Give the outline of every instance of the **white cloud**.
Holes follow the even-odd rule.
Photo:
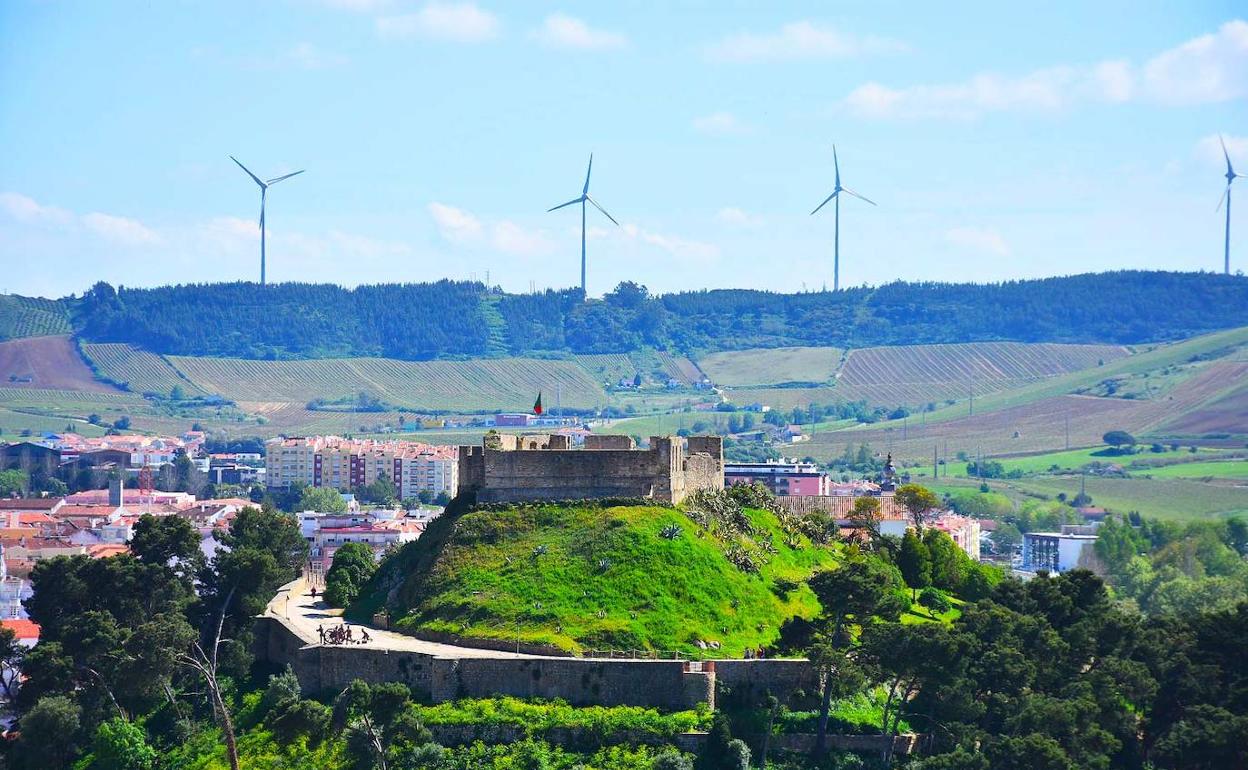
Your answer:
[[[1143,77],[1150,96],[1160,102],[1170,104],[1195,104],[1227,101],[1248,96],[1248,22],[1233,20],[1222,25],[1216,32],[1200,36],[1164,52],[1147,62],[1143,68]]]
[[[902,41],[872,36],[860,37],[842,32],[832,27],[803,20],[786,24],[777,31],[762,34],[742,33],[728,37],[710,46],[706,52],[711,59],[722,61],[793,60],[800,59],[845,58],[866,55],[899,53],[909,49]]]
[[[341,65],[347,63],[347,57],[335,53],[324,51],[307,42],[300,42],[287,53],[287,59],[295,65],[305,69],[324,69]]]
[[[459,244],[470,243],[480,238],[483,231],[483,227],[479,219],[465,210],[437,202],[433,202],[428,205],[428,211],[433,218],[440,233],[446,240]]]
[[[95,212],[86,214],[82,218],[83,224],[90,230],[109,240],[128,245],[145,245],[159,243],[162,239],[156,232],[134,219]]]
[[[763,218],[759,216],[751,214],[737,207],[726,207],[717,212],[716,219],[723,224],[744,227],[755,227],[763,224]]]
[[[494,247],[506,254],[522,256],[533,256],[546,254],[551,251],[552,244],[543,231],[537,230],[529,230],[509,220],[503,220],[493,225],[492,242]]]
[[[321,0],[325,6],[333,9],[363,13],[369,13],[379,11],[388,7],[392,4],[390,0]]]
[[[732,113],[721,111],[695,118],[692,122],[693,128],[700,133],[722,135],[748,133],[748,127],[744,124]]]
[[[585,21],[562,14],[557,13],[546,17],[540,29],[535,32],[535,37],[544,44],[556,48],[580,50],[611,50],[627,47],[628,41],[624,35],[592,28]]]
[[[27,196],[12,192],[1,192],[0,197],[0,209],[13,219],[24,222],[39,222],[55,224],[69,223],[73,216],[67,211],[53,206],[47,206],[40,204]]]
[[[1225,143],[1226,152],[1234,165],[1238,166],[1237,173],[1241,171],[1248,173],[1248,136],[1236,136],[1227,134],[1220,137]],[[1222,145],[1217,134],[1211,134],[1200,139],[1196,146],[1196,153],[1203,160],[1225,171],[1225,158],[1223,154]]]
[[[972,227],[955,227],[946,231],[944,235],[946,242],[958,248],[970,250],[994,256],[1008,256],[1011,250],[1004,238],[997,232],[991,229]]]
[[[624,224],[620,229],[627,238],[651,245],[675,257],[705,262],[716,260],[720,255],[720,248],[714,244],[647,230],[632,224]]]
[[[1136,101],[1165,104],[1190,104],[1223,102],[1248,96],[1248,23],[1237,20],[1222,25],[1216,32],[1198,37],[1159,54],[1138,67],[1121,60],[1104,61],[1090,66],[1055,66],[1016,76],[980,72],[966,81],[895,88],[871,81],[853,90],[845,99],[846,106],[859,116],[885,118],[974,118],[991,112],[1016,111],[1048,112],[1063,109],[1080,102],[1117,103]]]
[[[477,43],[492,40],[498,36],[501,26],[498,17],[470,2],[442,2],[432,1],[413,13],[382,17],[376,20],[377,31],[382,37],[394,39],[428,38],[467,43]]]

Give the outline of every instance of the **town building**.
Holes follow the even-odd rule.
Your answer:
[[[829,478],[822,472],[817,463],[783,459],[759,463],[725,463],[724,468],[725,485],[760,483],[765,486],[776,496],[818,496],[831,494],[831,483]]]
[[[393,482],[401,499],[417,498],[421,492],[453,496],[458,486],[458,466],[455,448],[408,441],[349,440],[333,436],[276,438],[266,444],[265,484],[270,489],[287,489],[294,484],[348,491],[374,482],[384,476]]]
[[[1081,567],[1092,568],[1095,557],[1094,546],[1098,536],[1094,533],[1061,531],[1063,532],[1034,532],[1024,533],[1023,537],[1021,569],[1025,572],[1033,572],[1046,571],[1052,573],[1058,573]]]
[[[27,441],[5,444],[0,450],[0,470],[19,470],[31,475],[41,474],[50,477],[54,475],[61,463],[61,454],[57,449]]]

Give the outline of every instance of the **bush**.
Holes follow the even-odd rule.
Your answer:
[[[290,702],[270,717],[267,723],[275,738],[283,744],[291,744],[301,737],[306,737],[310,745],[320,744],[330,733],[332,718],[332,709],[314,700],[296,700]]]
[[[674,749],[667,749],[655,757],[652,766],[652,770],[693,770],[694,766],[692,761],[689,757]]]
[[[952,608],[952,604],[946,594],[942,591],[936,588],[928,587],[921,591],[919,597],[919,604],[937,614],[947,612]]]

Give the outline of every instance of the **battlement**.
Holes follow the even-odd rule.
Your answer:
[[[459,447],[459,493],[473,494],[479,502],[500,502],[616,498],[648,498],[676,504],[697,489],[724,489],[722,438],[717,436],[681,437],[650,437],[649,449],[637,449],[628,436],[593,435],[586,438],[584,449],[572,449],[566,436],[537,434],[508,435],[492,433],[481,446]]]

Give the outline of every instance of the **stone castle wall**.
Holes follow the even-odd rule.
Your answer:
[[[776,501],[796,513],[802,514],[823,510],[839,520],[847,518],[857,498],[848,495],[836,496],[785,496],[776,496]],[[903,507],[896,504],[893,494],[887,492],[875,498],[880,502],[880,510],[884,519],[905,518],[907,514]]]
[[[632,449],[632,440],[625,436],[590,436],[584,449],[570,450],[565,436],[499,435],[501,448],[462,445],[459,450],[460,493],[474,493],[479,503],[545,500],[641,497],[676,503],[696,489],[724,489],[721,437],[689,437],[687,450],[679,437],[651,437],[649,450]]]

